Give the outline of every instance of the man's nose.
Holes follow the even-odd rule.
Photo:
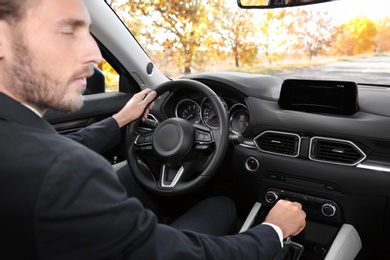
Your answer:
[[[102,55],[96,41],[95,40],[91,34],[88,34],[88,37],[87,42],[85,45],[86,50],[85,63],[87,63],[98,64],[102,62]]]

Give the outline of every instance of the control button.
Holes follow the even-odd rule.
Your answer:
[[[286,180],[286,176],[281,174],[274,173],[270,173],[266,175],[266,177],[277,181],[281,181],[285,182]]]
[[[207,145],[196,145],[195,148],[197,150],[206,150],[210,147]]]
[[[204,141],[208,142],[212,141],[212,138],[210,134],[204,134]]]
[[[267,191],[266,195],[265,196],[266,201],[269,203],[274,203],[278,200],[278,196],[277,192],[273,191]]]
[[[268,174],[268,178],[276,180],[278,180],[278,175],[273,173],[269,173],[271,174]]]
[[[140,135],[137,140],[136,139],[137,144],[143,144],[145,141],[145,137],[141,135]]]
[[[142,146],[139,148],[143,151],[151,151],[152,150],[152,146],[150,145],[145,145],[147,146]]]
[[[305,195],[299,194],[295,194],[294,193],[293,198],[298,200],[307,201],[307,199]]]
[[[321,210],[323,214],[324,215],[328,217],[331,217],[335,215],[336,213],[336,207],[333,205],[329,203],[325,203],[324,205],[323,203]]]
[[[315,197],[314,198],[314,202],[318,204],[324,204],[325,202],[325,200],[321,198]]]
[[[314,248],[313,248],[316,254],[317,253],[319,255],[325,255],[326,253],[326,249],[324,247],[320,246],[314,246]]]
[[[196,138],[195,136],[196,141],[204,141],[205,135],[199,132],[196,132]]]
[[[250,157],[246,160],[245,165],[245,166],[247,170],[252,172],[257,170],[259,167],[259,163],[257,159],[253,157]]]
[[[324,187],[326,190],[331,191],[337,192],[341,192],[340,186],[339,188],[337,185],[331,184],[325,184]]]
[[[306,198],[308,202],[314,202],[314,197],[313,196],[305,195]]]
[[[150,143],[148,142],[152,142],[152,135],[146,135],[145,138],[145,142]]]

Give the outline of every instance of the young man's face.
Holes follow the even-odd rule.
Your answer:
[[[82,93],[86,90],[86,78],[92,75],[94,64],[101,62],[101,54],[96,43],[89,32],[90,17],[84,4],[83,0],[38,0],[37,4],[33,4],[24,16],[21,22],[16,22],[16,26],[10,30],[9,44],[3,44],[7,48],[3,59],[5,72],[3,74],[7,80],[1,82],[12,96],[21,102],[25,103],[41,111],[47,108],[64,111],[73,111],[79,109],[83,103]]]

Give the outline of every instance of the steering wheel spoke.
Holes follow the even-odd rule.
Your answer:
[[[175,187],[177,183],[181,180],[181,176],[182,178],[184,171],[184,166],[170,167],[166,165],[162,165],[160,173],[159,184],[159,188],[164,189],[171,189]]]

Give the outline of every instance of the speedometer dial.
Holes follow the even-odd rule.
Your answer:
[[[190,99],[183,99],[176,105],[175,112],[176,117],[182,118],[187,120],[193,123],[200,123],[200,108],[199,106],[194,100]]]
[[[220,124],[219,119],[216,114],[210,102],[205,98],[202,102],[201,107],[201,114],[204,124],[211,128],[218,128]],[[221,98],[220,98],[223,105],[224,105],[225,109],[225,111],[228,111],[226,102]]]

